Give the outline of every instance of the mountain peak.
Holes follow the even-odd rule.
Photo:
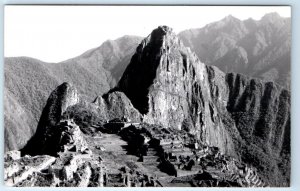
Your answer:
[[[223,21],[228,22],[236,22],[241,20],[235,17],[230,14],[230,15],[227,16],[222,19]]]
[[[154,84],[160,81],[164,81],[159,78],[173,72],[174,75],[180,71],[184,70],[183,68],[186,63],[185,59],[188,59],[186,54],[190,53],[190,49],[185,48],[177,36],[170,27],[164,26],[159,26],[158,28],[154,29],[150,35],[142,41],[142,42],[138,47],[136,52],[118,84],[118,88],[126,94],[128,98],[132,101],[133,105],[143,114],[148,113],[149,109],[148,97],[149,88],[155,86]],[[196,60],[195,58],[190,60]]]
[[[246,32],[245,26],[244,26],[243,22],[239,19],[231,15],[229,15],[225,17],[221,20],[219,21],[217,21],[207,25],[209,27],[206,29],[211,30],[222,30],[222,33],[231,33],[233,32],[238,34],[235,34],[235,37],[241,38],[239,37],[243,34],[242,33]]]
[[[151,99],[157,99],[157,95],[151,95],[158,91],[167,92],[166,95],[178,95],[178,97],[186,97],[186,87],[190,87],[193,82],[198,81],[202,81],[205,77],[205,66],[191,50],[183,45],[183,44],[170,27],[164,26],[160,26],[154,30],[148,37],[144,39],[137,49],[136,51],[118,84],[118,90],[124,92],[126,96],[130,99],[135,108],[138,109],[141,114],[148,114],[155,110],[153,105]],[[161,123],[168,124],[167,119]],[[189,82],[186,82],[182,79],[185,79]]]
[[[152,42],[161,42],[165,40],[164,36],[176,36],[176,35],[173,31],[173,29],[167,26],[159,26],[159,27],[153,30],[149,36],[148,35],[147,41]]]
[[[159,27],[153,31],[158,30],[162,31],[166,34],[170,33],[169,34],[173,33],[173,29],[172,28],[165,25],[161,26],[157,26]]]
[[[73,87],[70,83],[66,82],[64,82],[56,88],[63,90],[70,88],[74,88]]]
[[[267,22],[271,22],[278,21],[276,20],[283,18],[276,12],[270,12],[272,13],[268,13],[263,16],[261,20]]]

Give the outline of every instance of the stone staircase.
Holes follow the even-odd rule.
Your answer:
[[[158,153],[156,149],[150,145],[148,149],[147,154],[146,156],[143,156],[143,160],[142,165],[147,169],[148,169],[151,174],[155,174],[158,178],[169,176],[167,174],[161,171],[158,167],[160,159],[159,158]]]
[[[247,183],[247,186],[250,187],[264,187],[265,185],[263,181],[261,179],[255,172],[255,171],[250,170],[252,169],[248,169],[246,174],[245,179]]]

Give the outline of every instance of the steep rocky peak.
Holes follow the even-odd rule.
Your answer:
[[[79,96],[75,87],[65,81],[64,83],[60,85],[51,93],[43,110],[38,125],[37,130],[35,134],[29,141],[26,146],[22,150],[22,155],[27,154],[34,155],[39,154],[44,151],[45,145],[50,135],[49,132],[53,132],[53,128],[60,122],[62,114],[67,110],[67,108],[76,104],[79,103]]]
[[[172,29],[166,26],[160,26],[154,30],[150,35],[141,42],[136,51],[118,84],[118,88],[125,93],[135,107],[143,114],[147,113],[149,105],[148,100],[149,96],[148,95],[150,86],[155,89],[160,88],[164,89],[172,86],[173,85],[169,82],[174,78],[182,79],[186,75],[188,70],[191,69],[192,78],[199,75],[199,72],[195,72],[196,68],[191,67],[191,63],[200,62],[198,58],[191,52],[189,48],[184,47],[183,43],[179,39]],[[177,77],[181,76],[181,78]]]
[[[38,129],[43,129],[48,126],[52,126],[57,124],[60,120],[61,115],[67,110],[67,108],[76,104],[79,102],[79,96],[77,92],[77,89],[70,84],[66,82],[64,82],[64,83],[60,85],[51,93],[49,97],[42,113],[42,115],[39,122]]]
[[[159,65],[164,64],[159,60],[165,59],[164,55],[173,54],[172,49],[177,49],[177,50],[185,48],[182,43],[177,36],[170,27],[166,26],[160,26],[153,30],[151,34],[142,41],[137,48],[136,52],[131,61],[131,63],[125,72],[125,76],[132,70],[135,68],[141,68],[142,71],[142,65],[147,65],[147,70],[144,72],[150,73],[155,71]],[[139,61],[139,65],[135,64]],[[151,75],[152,77],[156,76]]]
[[[233,148],[224,146],[224,142],[231,144],[226,131],[222,127],[224,126],[222,121],[218,119],[218,109],[220,113],[225,112],[225,104],[227,101],[227,95],[226,84],[222,84],[225,79],[224,73],[213,67],[208,67],[200,61],[196,55],[188,48],[184,46],[174,32],[168,27],[163,26],[156,29],[145,39],[142,41],[118,84],[117,90],[124,92],[131,102],[134,107],[143,115],[143,122],[154,124],[158,124],[165,128],[176,129],[178,130],[183,129],[193,134],[197,137],[205,144],[219,146],[224,153],[230,153],[234,156],[234,152],[226,148]],[[215,104],[216,100],[222,100],[222,102]]]
[[[173,29],[167,26],[159,26],[159,27],[153,30],[151,34],[150,33],[151,38],[161,38],[163,36],[172,35],[176,35],[173,31]]]
[[[138,48],[138,50],[140,50],[147,46],[149,46],[149,48],[152,48],[159,49],[172,43],[179,43],[179,41],[176,35],[170,27],[166,26],[159,26],[158,28],[154,29],[150,35],[142,41],[142,42]]]
[[[141,59],[142,57],[147,58],[145,57],[152,59],[161,60],[166,59],[166,56],[174,55],[179,57],[178,52],[180,52],[180,56],[182,56],[191,53],[190,49],[184,46],[180,39],[178,37],[173,30],[173,29],[167,26],[159,26],[158,28],[154,29],[150,35],[143,40],[137,48],[136,55]],[[152,66],[156,68],[158,66],[153,62],[149,62]],[[165,63],[165,62],[160,61],[158,65],[161,65]],[[143,62],[144,65],[147,61],[145,60],[138,60]]]
[[[59,105],[60,107],[61,105],[61,110],[60,115],[70,106],[74,105],[79,102],[79,96],[77,92],[77,89],[75,88],[70,84],[66,82],[64,82],[53,91],[50,96],[47,102],[48,105],[48,102],[60,102]]]

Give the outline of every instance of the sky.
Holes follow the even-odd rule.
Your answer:
[[[190,28],[200,28],[209,23],[220,20],[226,16],[231,15],[242,20],[250,18],[258,20],[267,13],[275,12],[284,17],[291,17],[291,8],[287,6],[192,6],[13,6],[5,6],[4,23],[4,57],[26,56],[35,58],[47,62],[60,62],[77,56],[88,50],[99,46],[107,39],[113,40],[125,35],[133,35],[145,37],[154,29],[161,25],[166,25],[172,28],[177,33]]]

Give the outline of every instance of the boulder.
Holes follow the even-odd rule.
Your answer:
[[[13,150],[11,151],[7,151],[4,156],[4,161],[16,160],[20,159],[21,155],[21,152],[17,150]]]

